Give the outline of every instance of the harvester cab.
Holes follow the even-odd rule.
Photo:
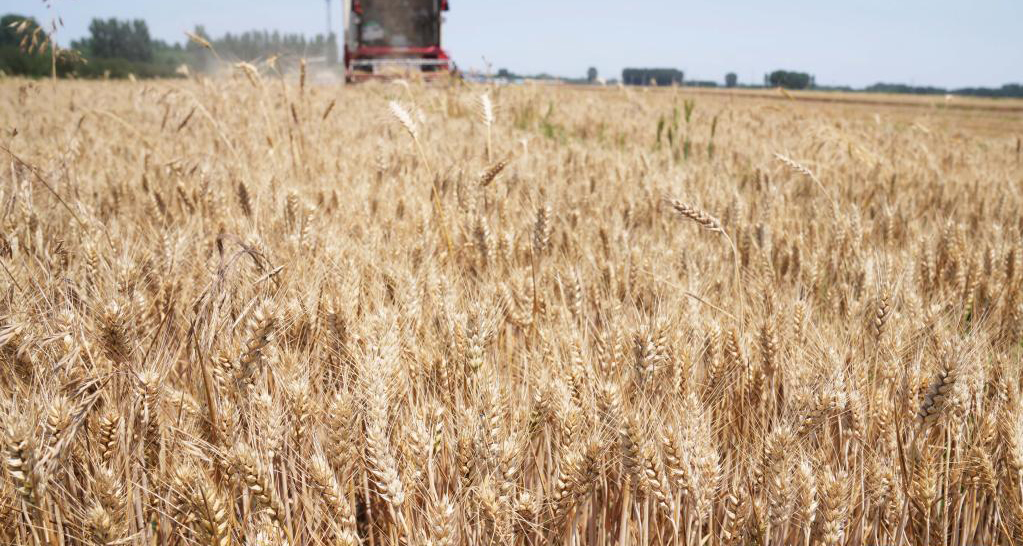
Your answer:
[[[402,78],[421,76],[428,79],[449,75],[454,69],[453,63],[441,46],[441,29],[444,11],[448,10],[448,0],[344,0],[344,59],[347,82],[371,79]]]

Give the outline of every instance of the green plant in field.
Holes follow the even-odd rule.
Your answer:
[[[656,128],[656,133],[655,148],[659,148],[661,145],[662,134],[664,130],[665,124],[663,115],[658,117]]]
[[[717,113],[712,120],[710,134],[710,138],[707,147],[707,153],[709,158],[712,158],[714,154],[714,139],[716,135],[717,128],[719,116]]]

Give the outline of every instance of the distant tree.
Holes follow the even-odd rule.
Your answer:
[[[26,76],[43,76],[49,74],[50,68],[50,58],[45,44],[48,37],[47,33],[42,29],[34,19],[20,15],[8,14],[0,18],[0,70],[7,74]]]
[[[153,56],[153,44],[145,20],[122,21],[112,18],[107,20],[93,19],[89,27],[90,35],[88,39],[78,42],[74,42],[73,46],[84,51],[89,56],[98,58],[121,59],[132,61],[149,62]]]
[[[500,68],[497,73],[495,77],[506,79],[510,79],[513,77],[512,76],[508,69],[504,68]]]
[[[676,69],[656,68],[625,68],[622,74],[622,82],[626,85],[655,85],[659,86],[682,85],[684,78],[683,72]]]
[[[587,81],[590,83],[595,83],[597,79],[598,75],[598,70],[594,67],[590,67],[587,72]]]
[[[732,88],[737,86],[737,75],[733,72],[728,72],[725,77],[725,84],[727,88]]]
[[[775,87],[780,87],[788,89],[807,89],[812,87],[814,83],[814,78],[807,73],[783,70],[777,70],[765,76],[765,83],[770,86]]]
[[[7,46],[20,46],[22,41],[25,37],[29,37],[39,29],[39,25],[34,18],[13,14],[8,14],[0,18],[0,47]],[[18,26],[24,22],[25,26],[19,33]]]

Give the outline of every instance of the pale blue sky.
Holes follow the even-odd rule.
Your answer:
[[[1023,82],[1023,0],[778,0],[771,2],[751,0],[452,0],[444,31],[444,44],[461,68],[482,68],[484,56],[495,69],[504,66],[515,72],[583,76],[588,66],[596,66],[602,77],[618,77],[624,66],[676,67],[685,71],[687,79],[722,79],[726,72],[735,71],[742,82],[760,82],[764,73],[779,67],[815,73],[818,83],[862,86],[881,81],[943,86],[995,86],[1010,82]],[[325,31],[326,0],[119,0],[54,0],[51,11],[39,0],[5,0],[0,12],[26,13],[47,21],[54,12],[65,19],[64,40],[84,36],[91,17],[145,18],[154,37],[177,42],[196,24],[204,24],[212,35],[265,28],[312,34]],[[340,26],[340,0],[333,0],[334,26]]]

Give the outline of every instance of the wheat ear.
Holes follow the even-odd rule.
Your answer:
[[[439,180],[430,163],[420,142],[418,126],[406,108],[396,101],[390,101],[389,108],[392,114],[410,135],[418,152],[433,180],[432,192],[434,205],[443,238],[449,254],[453,254],[454,248],[446,223],[445,215],[440,197],[440,189]]]
[[[743,323],[744,315],[743,311],[744,307],[742,296],[738,249],[734,242],[724,229],[720,221],[715,217],[695,206],[666,195],[664,202],[681,216],[695,222],[708,231],[719,233],[725,238],[733,254],[734,279],[736,295],[739,308],[738,322],[741,329]]]

